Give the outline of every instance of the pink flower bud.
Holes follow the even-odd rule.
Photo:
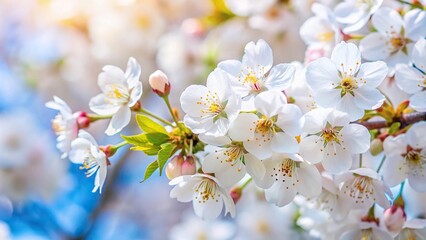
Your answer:
[[[182,167],[184,160],[182,156],[180,155],[176,155],[178,156],[173,157],[171,161],[167,164],[165,172],[168,179],[173,179],[182,175]]]
[[[162,71],[158,70],[156,71],[150,75],[149,79],[149,83],[153,91],[161,97],[166,96],[170,93],[170,82],[169,82],[167,77]]]
[[[185,160],[182,165],[182,175],[192,175],[196,173],[196,164],[193,156],[188,156]]]
[[[90,123],[91,122],[89,117],[88,117],[86,112],[76,112],[75,115],[77,116],[76,119],[77,124],[78,128],[78,129],[82,129],[87,128],[89,127]]]
[[[390,232],[397,233],[402,229],[406,219],[406,216],[404,210],[401,206],[394,205],[384,211],[384,221],[385,225]]]
[[[233,200],[234,204],[236,204],[238,202],[242,195],[242,191],[241,187],[235,187],[230,190],[230,195]]]

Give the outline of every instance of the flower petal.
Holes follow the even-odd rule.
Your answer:
[[[295,74],[296,68],[290,64],[278,64],[272,68],[265,82],[264,81],[264,86],[269,90],[274,90],[283,91],[289,87],[291,86]]]
[[[228,129],[228,134],[232,140],[237,141],[245,141],[253,139],[257,121],[258,119],[257,115],[256,115],[252,113],[242,113],[238,115],[238,116],[230,126],[229,131]]]
[[[359,108],[371,110],[379,108],[383,103],[385,100],[385,96],[378,90],[374,88],[372,88],[368,86],[363,86],[358,88],[358,89],[354,91],[355,96],[354,99],[355,103]]]
[[[131,116],[131,109],[126,106],[122,106],[113,116],[106,131],[104,132],[108,135],[111,136],[117,133],[123,129],[123,128],[129,124]]]
[[[342,42],[338,44],[337,44],[334,49],[331,56],[331,61],[334,63],[341,73],[346,73],[346,75],[354,75],[358,70],[361,64],[361,56],[360,52],[358,48],[355,44],[351,43]]]
[[[195,214],[204,220],[212,220],[218,217],[222,211],[223,206],[223,202],[221,198],[216,194],[214,198],[210,196],[207,200],[204,200],[202,195],[199,193],[194,196],[193,202],[193,206]]]
[[[341,129],[340,133],[342,136],[342,143],[347,149],[350,153],[355,154],[365,153],[370,147],[370,139],[371,137],[369,132],[367,128],[359,124],[350,124],[345,126]]]
[[[388,73],[388,68],[385,62],[379,61],[375,61],[377,62],[369,62],[361,64],[360,70],[359,71],[357,77],[359,80],[360,84],[365,84],[371,87],[375,88],[379,86],[383,81],[386,77]]]
[[[301,163],[301,167],[297,169],[297,179],[299,180],[299,184],[296,184],[296,190],[302,195],[309,198],[318,196],[321,194],[322,190],[322,180],[321,176],[319,172],[315,166],[304,163]]]
[[[249,42],[246,46],[244,51],[245,53],[242,62],[244,66],[248,66],[252,68],[253,69],[257,69],[259,65],[263,67],[263,69],[264,73],[268,72],[271,67],[272,67],[273,59],[273,55],[272,50],[268,44],[262,39],[259,39],[256,44],[253,42]]]
[[[322,161],[324,157],[324,153],[322,145],[323,143],[316,140],[320,137],[313,135],[303,138],[302,139],[300,143],[300,154],[303,158],[306,161],[312,164],[314,164]]]
[[[112,104],[108,102],[108,98],[103,94],[98,94],[98,95],[90,99],[89,106],[90,109],[94,112],[100,115],[110,115],[114,114],[119,110],[120,106],[121,105],[112,105]]]
[[[388,39],[387,36],[377,32],[374,32],[369,34],[360,41],[359,47],[362,54],[362,57],[367,60],[373,61],[378,60],[384,60],[391,54],[391,50],[387,48],[387,43]]]
[[[333,174],[338,174],[343,173],[349,170],[352,165],[352,157],[350,153],[350,152],[345,149],[340,145],[335,143],[328,143],[326,147],[324,149],[324,157],[322,163],[323,166],[326,171],[328,171]]]
[[[426,91],[422,91],[422,92],[417,93],[410,98],[410,106],[417,111],[422,112],[426,112]]]
[[[336,84],[340,84],[340,78],[338,74],[338,70],[331,60],[327,58],[319,58],[308,65],[306,72],[306,80],[309,86],[316,91],[330,90],[335,88]]]
[[[295,137],[287,135],[288,134],[281,132],[277,132],[279,133],[276,133],[271,142],[271,148],[274,152],[281,153],[297,153],[299,150],[299,145]]]
[[[130,57],[127,64],[127,68],[125,74],[124,73],[126,80],[127,78],[127,82],[129,89],[133,88],[138,84],[141,73],[141,67],[136,60],[132,57]],[[142,87],[140,91],[142,92]]]
[[[395,77],[396,83],[399,88],[405,92],[409,94],[413,94],[422,90],[423,89],[421,85],[422,81],[426,78],[426,76],[423,74],[417,69],[413,67],[409,66],[405,64],[397,64],[396,67]]]
[[[287,102],[283,93],[278,91],[266,91],[257,95],[254,102],[255,104],[256,109],[264,115],[268,117],[272,117],[278,114],[281,110],[283,105],[287,103]]]
[[[343,112],[347,113],[349,115],[349,119],[352,121],[357,120],[364,116],[364,109],[363,109],[359,107],[358,106],[355,101],[355,98],[353,97],[349,94],[345,94],[337,104],[336,109]]]
[[[282,109],[278,116],[276,123],[276,125],[280,127],[285,133],[291,136],[296,136],[301,134],[303,123],[302,113],[300,109],[297,105],[291,104],[286,104],[282,106]]]

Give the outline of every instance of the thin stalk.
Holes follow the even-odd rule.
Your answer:
[[[141,108],[141,109],[137,110],[141,113],[151,117],[167,125],[172,126],[174,125],[170,122],[160,117],[145,109]]]
[[[167,96],[163,97],[163,98],[166,104],[171,116],[172,116],[173,119],[176,124],[177,128],[178,126],[183,133],[183,130],[180,125],[178,120],[173,112],[172,108],[170,104],[168,96]]]
[[[380,171],[383,164],[386,158],[386,156],[384,155],[376,171],[378,174],[379,172]]]
[[[246,182],[242,184],[240,188],[241,188],[241,190],[245,188],[253,179],[250,177]]]

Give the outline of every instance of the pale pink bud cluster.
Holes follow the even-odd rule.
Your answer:
[[[180,176],[187,175],[192,175],[196,173],[196,165],[194,157],[190,156],[187,156],[185,160],[182,155],[178,155],[174,157],[173,157],[171,161],[167,164],[166,169],[166,175],[170,180]]]
[[[149,83],[153,91],[161,97],[166,96],[170,93],[170,87],[171,89],[170,83],[167,76],[162,72],[162,71],[158,70],[156,71],[150,75],[149,79]]]

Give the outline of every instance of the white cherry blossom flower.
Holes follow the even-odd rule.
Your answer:
[[[390,136],[385,139],[383,146],[386,158],[383,164],[383,176],[385,181],[392,187],[398,185],[407,178],[411,187],[417,191],[425,192],[426,188],[425,184],[426,180],[426,122],[418,122],[409,129],[406,134],[402,134],[396,137]]]
[[[312,11],[315,16],[308,18],[303,24],[300,29],[300,35],[303,40],[306,44],[310,46],[315,45],[319,45],[325,48],[332,48],[337,42],[341,41],[340,27],[336,21],[334,13],[326,6],[319,3],[314,3],[312,6]]]
[[[370,144],[370,135],[368,131],[364,126],[357,124],[350,124],[349,116],[345,113],[330,109],[317,108],[305,114],[305,122],[303,130],[309,136],[302,138],[300,145],[300,155],[307,161],[311,163],[316,163],[321,162],[327,172],[338,174],[346,171],[350,169],[352,165],[352,154],[359,154],[368,151]]]
[[[426,12],[419,9],[412,10],[406,13],[403,19],[397,11],[387,7],[378,9],[372,18],[372,24],[377,31],[369,34],[360,41],[360,48],[363,58],[370,61],[379,60],[383,60],[387,62],[390,67],[394,67],[398,63],[408,63],[408,55],[411,50],[413,43],[426,36]]]
[[[321,176],[316,167],[305,162],[300,155],[296,154],[274,153],[271,158],[263,160],[265,166],[266,172],[262,179],[253,178],[256,184],[260,187],[265,189],[265,196],[267,201],[281,207],[290,203],[298,193],[306,197],[312,197],[319,196],[322,190]]]
[[[260,39],[256,44],[253,42],[248,43],[245,48],[245,53],[241,62],[237,60],[227,60],[219,63],[218,68],[222,69],[230,75],[232,90],[238,95],[249,101],[253,99],[257,94],[267,90],[272,90],[283,91],[289,87],[294,77],[295,69],[291,64],[279,64],[273,67],[273,59],[272,50],[268,44],[264,40]]]
[[[77,136],[78,132],[77,115],[72,113],[70,108],[65,101],[55,96],[53,97],[55,101],[50,101],[46,103],[46,107],[59,111],[59,112],[56,116],[52,122],[52,126],[57,136],[57,148],[63,153],[61,156],[62,158],[66,158],[71,147],[71,143]]]
[[[254,101],[255,107],[259,115],[252,113],[240,113],[232,125],[228,134],[234,141],[243,141],[244,148],[250,153],[262,160],[271,156],[272,152],[291,153],[296,153],[300,147],[295,137],[301,133],[301,128],[303,123],[302,114],[299,108],[293,104],[287,104],[286,99],[282,93],[277,91],[268,91],[258,94]]]
[[[254,156],[246,151],[242,145],[243,144],[230,144],[219,148],[217,148],[207,155],[202,163],[203,172],[208,173],[214,173],[216,178],[225,186],[232,186],[242,179],[246,175],[247,171],[250,175],[254,175],[258,177],[262,177],[265,173],[264,167],[260,160],[259,160]]]
[[[336,20],[340,23],[344,24],[346,26],[342,29],[345,33],[357,31],[367,24],[372,14],[377,11],[382,4],[383,0],[346,0],[340,3],[335,7],[334,11],[336,15]]]
[[[344,199],[346,208],[351,209],[367,209],[371,207],[375,203],[376,203],[386,209],[390,207],[389,201],[385,194],[392,197],[392,193],[387,185],[381,181],[379,174],[372,170],[368,168],[358,168],[342,174],[335,177],[335,181],[338,183],[342,183],[340,190],[340,197]]]
[[[142,84],[139,80],[141,72],[141,67],[134,58],[130,58],[128,62],[126,72],[115,66],[109,65],[103,67],[103,72],[98,75],[98,84],[103,93],[99,94],[91,99],[89,105],[91,110],[96,113],[102,115],[113,115],[109,125],[105,133],[108,135],[113,135],[119,132],[130,122],[131,114],[131,110],[130,108],[134,106],[140,98],[142,94]]]
[[[180,98],[181,105],[183,110],[186,114],[184,118],[184,122],[193,132],[198,134],[202,133],[206,134],[210,134],[214,136],[223,136],[228,131],[229,125],[237,116],[240,110],[240,99],[234,94],[229,86],[229,79],[227,74],[222,70],[217,68],[213,72],[209,74],[206,86],[200,85],[192,85],[185,89]]]
[[[87,132],[83,130],[79,130],[78,138],[73,141],[71,145],[71,150],[69,153],[69,157],[72,162],[78,164],[82,164],[81,169],[86,169],[86,176],[89,177],[96,173],[94,187],[92,192],[95,192],[99,189],[100,194],[106,178],[107,172],[107,159],[105,154],[99,147],[97,143],[93,137]]]
[[[235,215],[235,206],[233,201],[226,189],[222,187],[216,178],[206,174],[198,174],[190,175],[181,176],[171,180],[169,184],[175,186],[170,193],[170,197],[175,198],[181,202],[193,202],[193,207],[196,215],[207,220],[212,220],[219,216],[222,211],[222,208],[225,207],[225,216],[228,212],[233,218]]]
[[[397,84],[400,89],[409,94],[413,94],[410,99],[410,106],[416,110],[422,112],[426,112],[426,50],[426,40],[421,38],[415,45],[411,57],[412,65],[402,64],[397,64],[396,67],[395,79]]]
[[[376,109],[381,106],[386,98],[376,89],[386,77],[388,70],[386,63],[380,61],[374,62],[369,62],[361,64],[361,55],[355,44],[342,42],[334,48],[331,58],[321,58],[308,65],[306,72],[306,76],[308,84],[314,91],[314,98],[318,106],[325,107],[330,107],[348,113],[351,120],[356,120],[360,118],[364,115],[364,110]]]
[[[189,216],[185,216],[185,218],[176,225],[172,227],[169,233],[168,239],[173,240],[187,240],[191,239],[196,240],[216,240],[231,239],[235,234],[236,228],[234,224],[228,221],[219,220],[211,221],[206,221],[199,218],[194,215]]]

